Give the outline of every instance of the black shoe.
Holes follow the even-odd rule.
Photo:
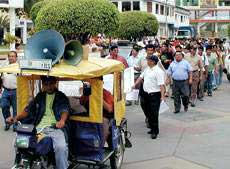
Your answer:
[[[10,124],[6,124],[4,130],[7,131],[10,129]]]
[[[200,101],[204,101],[204,99],[203,98],[199,98]]]
[[[153,133],[152,132],[151,137],[152,139],[156,139],[157,137],[157,135]]]
[[[174,114],[180,113],[180,111],[178,110],[173,112],[175,113]]]
[[[195,107],[195,104],[193,103],[191,103],[191,107]]]
[[[13,132],[16,132],[17,130],[17,126],[14,125],[13,128]]]
[[[188,111],[188,107],[185,107],[184,110],[186,113]]]

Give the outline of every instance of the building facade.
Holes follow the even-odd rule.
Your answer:
[[[230,0],[176,0],[176,5],[190,10],[190,23],[195,26],[197,27],[197,31],[200,36],[203,37],[218,37],[222,38],[228,36],[228,29],[227,29],[230,22]]]
[[[151,13],[156,16],[157,19],[159,23],[158,37],[164,37],[162,36],[169,37],[174,37],[176,30],[179,26],[182,26],[189,25],[189,14],[190,16],[189,10],[185,9],[181,7],[177,7],[175,3],[175,0],[111,0],[117,7],[120,12],[137,10],[138,11],[143,11]]]

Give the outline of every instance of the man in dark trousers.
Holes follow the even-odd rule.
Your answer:
[[[2,73],[0,79],[0,94],[1,92],[2,94],[2,100],[1,102],[2,112],[5,122],[5,126],[4,130],[6,131],[10,129],[10,123],[9,125],[6,121],[7,118],[11,116],[10,107],[12,106],[13,113],[12,113],[14,117],[16,116],[17,112],[17,100],[16,102],[17,96],[16,97],[17,90],[16,92],[17,84],[17,76],[16,74],[8,73]],[[9,64],[13,64],[17,62],[17,54],[15,51],[11,51],[8,55],[8,60]],[[14,123],[13,128],[14,132],[16,130],[16,126]],[[2,91],[2,89],[4,89],[3,92],[3,94]]]
[[[174,103],[175,109],[174,113],[179,113],[181,108],[181,99],[184,106],[184,111],[188,111],[189,97],[189,84],[192,84],[192,68],[189,62],[183,59],[183,57],[184,57],[182,52],[176,52],[175,55],[175,59],[170,65],[167,71],[168,78],[167,79],[167,83],[170,84],[170,80],[172,77],[173,81],[173,87],[172,89],[174,97]]]
[[[159,60],[157,56],[154,55],[146,57],[148,66],[140,76],[135,83],[136,84],[132,87],[135,88],[141,83],[143,83],[143,89],[146,94],[143,99],[144,99],[146,111],[146,115],[148,119],[150,129],[152,129],[147,133],[150,134],[152,139],[156,139],[158,134],[159,134],[159,121],[158,119],[159,115],[159,111],[161,100],[164,100],[165,89],[164,84],[164,73],[162,70],[157,64]]]

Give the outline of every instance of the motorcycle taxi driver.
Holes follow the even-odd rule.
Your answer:
[[[43,131],[44,135],[50,137],[52,140],[54,151],[55,153],[56,169],[68,169],[68,146],[65,137],[65,132],[64,128],[70,111],[70,106],[69,101],[65,94],[57,90],[57,79],[54,77],[41,76],[43,90],[37,94],[35,98],[29,103],[22,113],[20,113],[15,117],[8,117],[7,122],[11,124],[24,119],[30,119],[34,125],[38,128],[43,128],[44,126],[48,126],[56,124],[56,128],[45,128]]]

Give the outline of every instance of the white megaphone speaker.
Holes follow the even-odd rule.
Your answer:
[[[42,59],[52,59],[52,65],[53,65],[59,62],[64,53],[65,43],[64,39],[62,35],[56,31],[52,30],[44,30],[39,32],[38,32],[30,38],[29,38],[27,43],[25,47],[25,59],[33,60]]]
[[[83,53],[83,49],[81,44],[80,41],[74,40],[69,41],[67,44],[66,44],[63,58],[64,62],[71,65],[77,65],[82,59]]]

